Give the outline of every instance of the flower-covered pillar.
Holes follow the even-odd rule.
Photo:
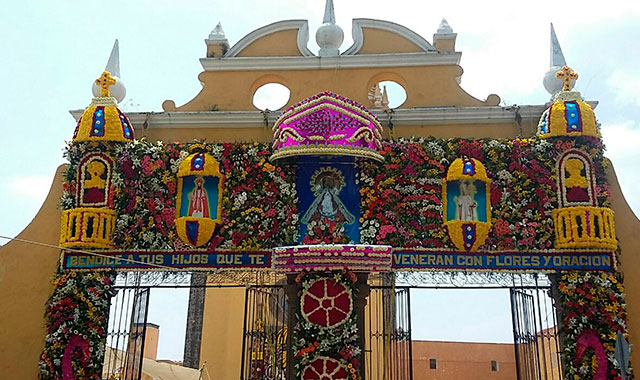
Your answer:
[[[559,92],[550,106],[543,114],[539,124],[538,136],[561,144],[566,141],[571,141],[570,147],[559,153],[556,166],[557,208],[552,211],[555,231],[555,248],[559,250],[579,251],[585,249],[617,250],[613,212],[609,207],[610,195],[604,182],[605,174],[595,175],[597,170],[603,171],[602,162],[602,149],[597,150],[597,157],[589,154],[594,149],[588,149],[595,139],[600,139],[594,112],[590,105],[583,101],[579,92],[571,90],[571,83],[579,76],[566,66],[556,74],[564,82],[563,91]],[[584,272],[566,272],[551,276],[555,287],[555,299],[558,304],[563,362],[565,378],[570,380],[587,379],[601,380],[621,378],[620,364],[615,359],[615,351],[619,333],[627,339],[626,308],[621,275],[616,272],[606,273]]]
[[[272,161],[296,166],[299,219],[298,246],[274,248],[273,263],[277,271],[288,273],[289,320],[291,335],[288,348],[288,378],[310,380],[363,379],[364,309],[369,291],[367,280],[369,271],[390,270],[391,249],[387,246],[360,246],[360,192],[356,177],[356,160],[368,159],[382,162],[382,157],[379,153],[382,126],[366,108],[351,100],[331,92],[324,92],[291,106],[281,115],[273,127],[274,132]]]
[[[358,379],[363,377],[362,369],[364,364],[363,350],[364,346],[364,310],[369,292],[367,281],[368,274],[341,270],[342,271],[308,272],[287,275],[287,295],[290,303],[289,320],[293,335],[287,350],[287,357],[294,359],[287,362],[287,379],[319,379],[325,376],[332,379]]]
[[[117,145],[131,143],[134,138],[133,128],[127,118],[117,107],[117,100],[110,96],[109,88],[118,82],[106,71],[95,82],[100,88],[100,96],[94,98],[78,122],[69,151],[76,156],[67,170],[67,187],[62,202],[63,209],[61,222],[60,247],[87,250],[97,250],[114,248],[112,237],[117,216],[114,203],[115,187],[113,183],[114,153]],[[101,379],[110,301],[113,294],[113,274],[108,272],[87,272],[59,273],[53,281],[54,289],[46,307],[47,335],[40,362],[40,380],[57,379],[69,380],[76,379]]]

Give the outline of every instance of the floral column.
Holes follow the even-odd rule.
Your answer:
[[[110,96],[109,88],[117,82],[106,70],[95,82],[101,89],[100,96],[94,98],[78,121],[68,153],[73,159],[67,170],[67,180],[64,185],[65,191],[61,204],[64,209],[61,220],[60,247],[88,250],[97,250],[114,248],[113,237],[117,215],[114,202],[115,186],[113,182],[114,154],[116,146],[131,143],[134,138],[134,130],[127,117],[117,108],[117,100]],[[46,309],[47,335],[40,362],[40,380],[101,379],[110,301],[113,294],[113,274],[102,272],[70,272],[57,274],[53,282],[54,290]]]
[[[602,155],[600,136],[594,112],[590,105],[583,101],[579,92],[571,91],[571,80],[579,78],[569,67],[565,66],[555,75],[564,81],[563,91],[559,92],[540,120],[538,134],[539,138],[553,140],[559,147],[569,140],[572,144],[557,157],[556,174],[557,208],[552,211],[555,236],[554,247],[559,250],[579,251],[583,249],[618,250],[613,214],[610,208],[610,195],[607,190],[605,174],[601,165],[596,166],[595,156]],[[627,339],[626,308],[620,273],[564,272],[551,277],[556,286],[556,300],[558,304],[564,373],[567,380],[580,380],[584,379],[603,380],[621,378],[620,364],[614,359],[618,332]]]
[[[362,379],[364,336],[364,308],[369,289],[366,283],[367,275],[343,270],[342,271],[315,273],[303,272],[296,276],[290,276],[295,282],[296,290],[295,299],[291,304],[296,305],[292,342],[292,351],[294,358],[295,379],[314,380]]]

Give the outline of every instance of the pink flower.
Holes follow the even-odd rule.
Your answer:
[[[151,159],[149,156],[145,155],[140,162],[141,164],[143,174],[147,175],[147,176],[151,175],[152,171],[152,164]]]
[[[387,238],[386,237],[387,234],[396,232],[398,230],[392,225],[381,225],[379,235],[381,239]]]
[[[511,231],[509,227],[509,223],[506,221],[502,219],[497,219],[494,223],[494,231],[497,236],[501,236],[509,234]]]

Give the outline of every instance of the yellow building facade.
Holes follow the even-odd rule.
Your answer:
[[[204,71],[198,77],[204,87],[192,100],[183,105],[167,100],[161,113],[134,112],[127,115],[138,139],[145,137],[147,141],[191,141],[195,139],[212,143],[250,141],[270,143],[273,135],[272,128],[277,119],[277,112],[257,111],[252,102],[255,91],[267,83],[278,83],[287,87],[291,94],[285,108],[324,91],[329,90],[367,106],[384,127],[383,139],[419,137],[478,139],[513,139],[534,137],[538,131],[538,122],[547,105],[522,105],[518,108],[502,107],[498,95],[488,95],[485,100],[476,99],[464,91],[459,83],[463,71],[460,65],[461,53],[455,50],[456,35],[448,25],[441,27],[430,42],[409,29],[388,21],[369,19],[353,19],[354,44],[340,54],[316,55],[307,48],[308,26],[305,20],[291,20],[274,23],[253,31],[231,47],[218,33],[206,40],[206,57],[200,59]],[[52,280],[61,263],[60,232],[61,211],[59,207],[66,168],[58,169],[47,198],[33,221],[11,242],[0,248],[0,299],[12,308],[0,308],[0,377],[4,379],[34,379],[38,377],[47,330],[47,321],[43,318],[48,300],[54,290]],[[241,363],[241,352],[244,289],[209,290],[205,294],[200,359],[219,380],[237,378]],[[638,254],[640,223],[626,203],[611,163],[604,159],[611,198],[610,207],[614,214],[618,252],[622,252],[617,269],[625,278],[629,342],[634,346],[640,343],[640,283],[633,280],[633,274],[640,269],[640,258]],[[367,96],[371,88],[384,81],[394,81],[406,90],[406,101],[393,111],[373,108]],[[81,110],[71,112],[77,120],[82,114]],[[331,40],[320,48],[332,49]],[[637,353],[633,352],[632,364],[638,361]],[[219,305],[225,305],[225,312],[218,311]],[[30,241],[43,243],[34,246]]]

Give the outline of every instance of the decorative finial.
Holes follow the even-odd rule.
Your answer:
[[[553,24],[550,24],[550,67],[543,77],[543,85],[552,98],[564,88],[563,81],[556,77],[556,74],[562,67],[567,65],[554,29]],[[563,89],[568,92],[571,88],[568,89]]]
[[[323,23],[317,31],[316,34],[316,41],[320,47],[319,54],[322,57],[338,56],[340,54],[339,49],[344,39],[344,33],[341,27],[336,24],[335,19],[335,14],[332,0],[326,0]]]
[[[110,95],[109,87],[116,84],[116,79],[112,77],[110,72],[106,71],[104,71],[98,79],[96,79],[95,83],[101,88],[100,91],[100,96],[103,97],[109,97]]]
[[[208,40],[213,41],[226,41],[227,39],[224,31],[222,27],[221,22],[218,22],[218,23],[209,35]]]
[[[449,24],[445,18],[443,18],[438,28],[436,33],[439,34],[451,34],[453,33],[453,29],[452,28]]]
[[[112,78],[115,79],[115,83],[109,88],[110,96],[116,99],[118,103],[123,101],[126,95],[126,88],[120,76],[119,44],[119,41],[116,39],[113,45],[108,61],[104,70],[105,71],[110,73]],[[92,86],[92,92],[94,97],[102,96],[102,88],[95,83]]]
[[[326,0],[325,6],[325,10],[323,20],[323,24],[334,24],[336,23],[335,18],[335,14],[334,10],[333,1],[331,0]]]
[[[556,78],[560,79],[563,83],[562,91],[570,91],[572,88],[572,82],[578,79],[579,75],[573,71],[570,67],[565,65],[561,70],[556,72]]]
[[[114,42],[111,53],[104,71],[109,71],[113,76],[119,78],[120,76],[120,72],[119,49],[119,42],[117,38]]]
[[[550,50],[551,48],[550,55],[550,67],[560,67],[568,65],[565,60],[564,56],[559,43],[552,23],[551,22]]]

